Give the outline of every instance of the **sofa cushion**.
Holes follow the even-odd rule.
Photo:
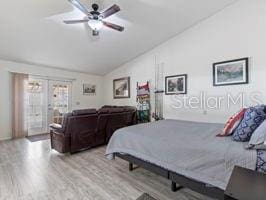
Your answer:
[[[245,142],[249,141],[253,133],[261,124],[265,119],[266,117],[266,115],[263,108],[261,107],[250,107],[246,112],[243,119],[240,124],[234,132],[233,135],[233,139],[234,141]]]
[[[123,107],[124,111],[128,112],[132,112],[136,111],[136,108],[132,106],[125,106]]]
[[[102,106],[102,108],[117,108],[119,106],[109,105],[106,105]]]
[[[83,109],[81,110],[75,110],[72,112],[73,116],[85,115],[96,114],[97,112],[97,110],[95,109]]]
[[[109,113],[110,108],[102,108],[98,110],[98,114],[105,114]]]
[[[124,112],[124,109],[122,108],[110,108],[109,111],[111,113],[119,113]]]

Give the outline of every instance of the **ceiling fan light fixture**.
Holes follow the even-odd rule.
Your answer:
[[[92,7],[93,11],[89,11],[86,6],[83,5],[80,1],[81,0],[68,0],[72,5],[86,15],[86,17],[81,20],[65,20],[64,23],[67,24],[73,24],[88,23],[88,25],[92,30],[93,36],[95,36],[99,35],[100,31],[103,27],[104,26],[109,28],[120,32],[124,31],[124,27],[105,21],[105,19],[113,15],[121,10],[119,6],[115,4],[107,9],[101,12],[98,11],[99,7],[97,4],[93,4]]]
[[[100,20],[91,19],[88,23],[88,24],[92,30],[97,31],[101,30],[103,27],[103,22]]]

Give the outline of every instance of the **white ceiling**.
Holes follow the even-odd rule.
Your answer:
[[[101,32],[99,38],[92,38],[90,29],[87,24],[71,25],[65,25],[62,21],[68,19],[80,19],[84,17],[82,13],[72,7],[67,0],[7,0],[2,2],[0,9],[0,59],[10,60],[27,63],[61,68],[94,74],[103,75],[172,37],[236,1],[237,0],[93,0],[80,0],[89,7],[94,2],[99,3],[101,8],[108,7],[115,3],[119,5],[122,10],[114,16],[108,18],[108,21],[117,23],[125,27],[125,31],[121,33],[105,28]]]

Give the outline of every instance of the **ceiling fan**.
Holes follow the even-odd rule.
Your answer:
[[[93,36],[97,36],[99,35],[99,31],[101,30],[103,26],[122,32],[124,29],[124,27],[105,21],[103,20],[105,19],[116,13],[120,11],[120,7],[118,5],[114,5],[102,12],[100,12],[98,11],[99,7],[97,4],[93,4],[92,7],[92,9],[94,10],[90,11],[81,3],[77,0],[68,0],[69,2],[87,16],[86,17],[86,18],[79,20],[68,20],[64,21],[64,23],[69,24],[88,23],[88,24],[92,30]]]

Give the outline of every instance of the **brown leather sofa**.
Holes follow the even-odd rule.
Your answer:
[[[136,124],[136,109],[128,107],[114,107],[109,109],[109,114],[110,116],[107,124],[106,131],[106,143],[108,143],[114,132],[119,129],[122,128]]]
[[[54,124],[50,125],[51,143],[51,147],[61,153],[65,153],[69,152],[73,153],[77,152],[98,146],[103,145],[108,143],[110,138],[117,129],[128,126],[136,124],[136,108],[132,107],[124,106],[125,107],[117,106],[104,106],[96,112],[96,109],[76,110],[71,113],[64,115],[63,125]]]

